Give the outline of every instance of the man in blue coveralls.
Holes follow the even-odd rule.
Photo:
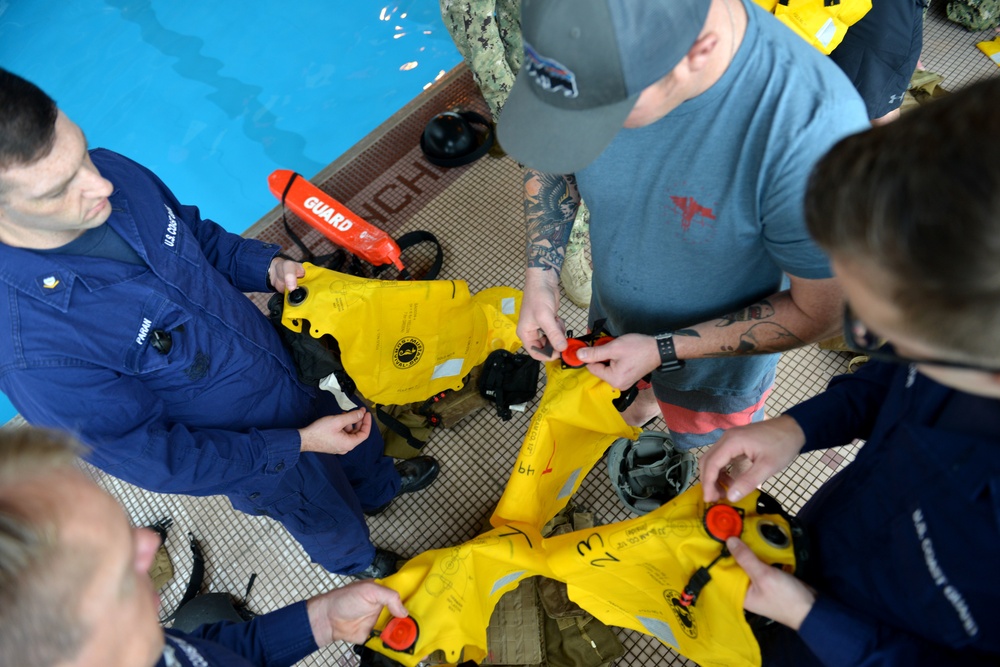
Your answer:
[[[279,247],[226,232],[194,207],[182,205],[154,174],[127,158],[102,148],[89,151],[82,131],[36,85],[0,69],[0,387],[29,423],[72,431],[93,448],[88,461],[112,475],[152,491],[196,495],[225,494],[240,511],[273,517],[284,525],[317,563],[334,573],[380,577],[394,572],[398,555],[372,546],[364,515],[382,511],[396,495],[422,489],[432,482],[440,469],[434,460],[424,456],[394,466],[366,410],[342,412],[332,395],[299,382],[293,360],[267,319],[242,292],[293,289],[304,271],[300,263],[278,257]]]
[[[289,667],[320,648],[336,641],[364,642],[384,606],[397,618],[408,614],[396,592],[371,582],[357,582],[263,614],[243,623],[223,622],[202,625],[189,634],[159,626],[159,599],[147,574],[160,541],[150,529],[131,528],[120,506],[75,466],[78,445],[64,436],[28,428],[0,433],[0,664],[15,667],[217,667]]]
[[[825,392],[765,422],[729,430],[700,460],[705,502],[739,499],[794,461],[800,453],[841,446],[860,438],[867,441],[854,458],[817,490],[796,516],[807,532],[809,557],[800,579],[762,563],[735,537],[726,545],[751,579],[744,608],[777,621],[759,634],[765,667],[1000,665],[1000,571],[1000,346],[1000,163],[984,147],[1000,142],[1000,81],[991,80],[904,114],[897,122],[842,140],[817,164],[805,201],[810,232],[828,253],[849,302],[844,318],[845,338],[872,358],[858,373],[834,378]]]

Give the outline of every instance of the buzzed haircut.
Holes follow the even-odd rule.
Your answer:
[[[1000,79],[990,79],[905,113],[897,121],[841,140],[815,165],[805,199],[808,228],[819,245],[836,258],[868,263],[881,268],[890,276],[889,284],[871,286],[898,306],[908,328],[923,340],[965,359],[996,364],[1000,359],[1000,205],[1000,161],[996,150],[1000,143]]]
[[[22,480],[74,467],[82,447],[71,439],[58,433],[25,427],[18,429],[8,428],[0,429],[0,665],[35,667],[54,665],[72,659],[79,651],[86,636],[86,628],[77,610],[84,579],[81,562],[89,562],[83,555],[70,553],[59,544],[56,520],[42,509],[21,500],[18,490]]]
[[[49,154],[55,142],[55,125],[59,110],[52,98],[34,84],[0,67],[0,171],[14,166],[29,165]],[[0,174],[0,195],[5,187]]]

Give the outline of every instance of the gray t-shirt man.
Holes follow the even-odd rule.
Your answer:
[[[595,161],[575,174],[579,191],[591,207],[594,274],[593,318],[606,317],[613,333],[674,331],[739,310],[787,287],[784,273],[811,280],[831,277],[826,256],[815,246],[806,230],[802,203],[808,176],[814,163],[840,138],[866,128],[859,99],[849,80],[829,60],[751,2],[746,2],[749,21],[743,42],[722,78],[706,92],[689,100],[652,125],[621,132]],[[656,374],[654,385],[719,394],[745,393],[760,384],[777,362],[777,353],[732,358],[693,359],[679,372]],[[763,321],[756,329],[772,326]]]
[[[810,240],[804,224],[803,196],[811,167],[839,138],[868,127],[864,106],[850,82],[835,65],[750,0],[654,0],[638,5],[620,0],[590,0],[567,9],[575,14],[604,11],[608,17],[578,30],[588,48],[577,53],[549,39],[540,26],[559,35],[557,23],[529,1],[523,15],[527,63],[520,76],[532,97],[525,103],[516,86],[500,119],[500,139],[507,151],[530,167],[559,168],[558,145],[564,145],[575,176],[564,178],[566,197],[552,197],[555,179],[547,173],[527,176],[529,263],[519,333],[530,349],[543,335],[558,350],[558,330],[547,318],[553,302],[544,269],[557,268],[560,237],[551,231],[557,216],[532,218],[533,203],[557,200],[562,208],[582,196],[590,206],[594,277],[591,322],[606,317],[608,330],[622,339],[591,351],[590,370],[622,389],[652,370],[654,391],[676,442],[683,447],[711,444],[724,428],[762,418],[764,398],[773,381],[778,352],[828,335],[839,320],[840,295],[823,254]],[[621,61],[623,100],[588,106],[578,100],[613,77],[602,63],[612,56]],[[657,78],[648,64],[671,54],[654,52],[662,41],[680,44],[680,62]],[[671,332],[674,353],[686,363],[680,370],[658,371],[664,348],[650,336]],[[596,32],[603,21],[614,34],[611,47],[602,47]],[[564,98],[547,96],[539,80],[558,83]],[[555,121],[543,130],[546,106]],[[610,48],[610,53],[592,60],[592,51]],[[606,140],[593,139],[606,128],[611,130]],[[576,119],[576,140],[560,133],[573,130]]]

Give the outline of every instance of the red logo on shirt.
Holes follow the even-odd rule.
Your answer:
[[[686,197],[670,196],[671,200],[680,211],[682,215],[682,230],[687,231],[690,229],[692,221],[694,221],[697,215],[699,225],[705,226],[705,220],[715,220],[715,216],[712,209],[705,207],[700,204],[692,197]]]

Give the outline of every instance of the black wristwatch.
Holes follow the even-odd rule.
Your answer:
[[[658,351],[660,359],[660,365],[657,370],[664,372],[669,372],[679,370],[685,366],[685,362],[677,358],[672,332],[668,332],[655,335],[654,337],[657,343]]]

